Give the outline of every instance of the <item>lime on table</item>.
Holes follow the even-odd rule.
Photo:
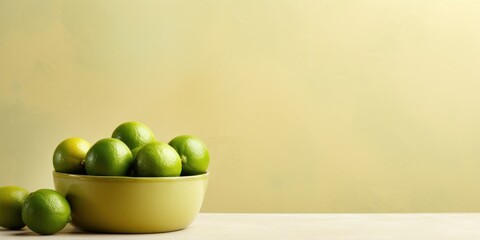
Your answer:
[[[142,147],[138,152],[134,161],[133,167],[133,171],[135,176],[144,177],[175,177],[180,175],[182,168],[181,160],[180,157],[174,148],[165,143],[157,142],[153,142]]]
[[[195,175],[205,173],[208,169],[210,158],[209,152],[205,144],[198,138],[194,136],[186,135],[182,135],[176,137],[169,142],[169,145],[173,147],[177,151],[180,156],[182,163],[182,171],[181,175]]]
[[[87,175],[110,176],[129,176],[131,172],[133,159],[132,154],[130,150],[126,144],[119,140],[114,138],[106,138],[100,140],[93,145],[87,153],[86,155],[85,164]]]
[[[35,192],[31,193],[25,201],[22,211],[22,218],[26,225],[33,231],[40,234],[45,235],[53,234],[63,229],[70,219],[71,211],[70,205],[64,197],[56,191],[48,189],[42,189]]]
[[[0,187],[0,226],[9,229],[22,229],[25,225],[22,219],[22,207],[25,201],[29,194],[29,192],[21,187],[13,186],[7,186],[3,187]]]
[[[146,125],[142,123],[136,122],[126,122],[121,124],[114,130],[112,134],[112,138],[118,139],[125,143],[131,150],[135,148],[155,141],[155,137],[153,133],[150,128]]]
[[[61,142],[56,148],[54,152],[53,159],[53,163],[55,171],[64,173],[79,174],[84,174],[86,173],[84,165],[85,156],[91,145],[87,140],[80,138],[68,138]]]

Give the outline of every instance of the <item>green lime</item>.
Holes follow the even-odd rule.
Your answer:
[[[142,148],[144,146],[141,146],[137,147],[131,150],[133,159],[135,159],[137,154]]]
[[[177,151],[181,158],[182,164],[182,175],[194,175],[201,174],[206,172],[208,168],[210,159],[209,152],[205,144],[198,138],[193,136],[187,135],[184,135],[176,137],[169,142],[169,145],[173,147]]]
[[[56,148],[54,152],[53,159],[53,163],[55,171],[64,173],[79,174],[84,174],[86,173],[84,165],[85,157],[87,152],[91,146],[89,142],[84,139],[80,138],[68,138],[60,143]]]
[[[46,235],[51,235],[63,229],[70,219],[71,211],[70,205],[64,197],[56,191],[48,189],[42,189],[35,192],[31,193],[25,201],[22,211],[22,218],[26,225],[33,231],[39,234]]]
[[[26,198],[28,197],[29,193],[28,191],[20,187],[14,186],[7,186],[3,187],[0,187],[0,226],[9,229],[22,229],[25,225],[22,219],[22,207]]]
[[[181,160],[177,152],[172,147],[165,143],[157,142],[153,142],[142,147],[137,154],[136,158],[133,165],[134,176],[145,177],[172,177],[179,176],[181,172],[182,168]]]
[[[112,134],[112,138],[118,139],[122,141],[131,149],[150,143],[155,141],[155,137],[153,133],[148,126],[142,123],[136,122],[125,122],[120,125],[114,130]]]
[[[87,175],[112,176],[129,176],[131,172],[132,164],[133,160],[131,151],[126,144],[119,140],[114,138],[106,138],[100,140],[93,145],[87,153],[86,155],[85,164]]]

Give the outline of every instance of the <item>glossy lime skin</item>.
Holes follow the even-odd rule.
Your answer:
[[[136,122],[126,122],[121,124],[114,130],[112,134],[112,138],[118,139],[125,143],[129,148],[133,150],[135,148],[155,141],[155,137],[153,133],[150,128],[146,125],[142,123]]]
[[[41,189],[32,193],[31,193],[25,201],[22,211],[22,218],[29,229],[39,234],[46,235],[50,235],[56,233],[64,228],[70,219],[71,213],[71,209],[69,204],[65,198],[56,191],[48,189]]]
[[[137,158],[136,157],[136,156],[143,146],[138,146],[140,147],[137,147],[131,150],[133,159]]]
[[[179,176],[182,170],[182,165],[180,157],[174,148],[165,143],[157,142],[153,142],[142,147],[138,152],[134,161],[133,172],[134,176],[145,177],[174,177]]]
[[[23,228],[25,225],[22,219],[22,207],[25,201],[29,194],[29,192],[21,187],[13,186],[5,186],[0,188],[0,226],[5,228],[14,230]]]
[[[182,162],[182,171],[181,175],[194,175],[201,174],[206,172],[208,168],[210,160],[210,155],[208,150],[205,144],[198,138],[194,136],[188,135],[182,135],[176,137],[169,142],[169,145],[173,147],[177,151],[181,158]]]
[[[114,138],[106,138],[100,140],[94,144],[86,154],[85,165],[86,171],[88,175],[107,176],[129,176],[131,172],[133,160],[132,154],[130,150],[126,144],[119,140]]]
[[[84,174],[86,173],[84,165],[85,156],[91,145],[87,140],[80,138],[68,138],[63,141],[58,145],[54,151],[53,160],[53,164],[55,171],[59,172],[77,174]]]

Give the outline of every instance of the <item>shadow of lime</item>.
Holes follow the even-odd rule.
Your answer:
[[[12,230],[10,229],[5,228],[1,227],[0,228],[0,232],[13,232],[24,231],[25,229],[26,228]]]
[[[72,226],[72,227],[67,226],[61,231],[53,235],[78,235],[91,234],[91,233],[83,231],[77,228]],[[53,236],[51,235],[44,235],[38,234],[28,229],[22,229],[24,230],[20,230],[12,231],[11,236],[27,237],[32,236],[30,237],[38,236],[36,237],[42,236],[46,238],[48,238],[48,236]]]

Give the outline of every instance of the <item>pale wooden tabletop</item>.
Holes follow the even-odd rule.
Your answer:
[[[83,232],[69,225],[59,233],[47,237],[37,235],[26,228],[20,231],[11,231],[4,229],[0,229],[0,239],[38,238],[47,239],[149,239],[201,240],[206,239],[212,240],[219,239],[260,239],[264,240],[275,239],[327,239],[331,240],[342,239],[356,240],[361,239],[369,240],[382,239],[419,239],[424,240],[433,239],[437,240],[448,239],[480,239],[480,213],[414,214],[253,214],[201,213],[189,227],[183,230],[174,232],[154,234],[99,234]]]

